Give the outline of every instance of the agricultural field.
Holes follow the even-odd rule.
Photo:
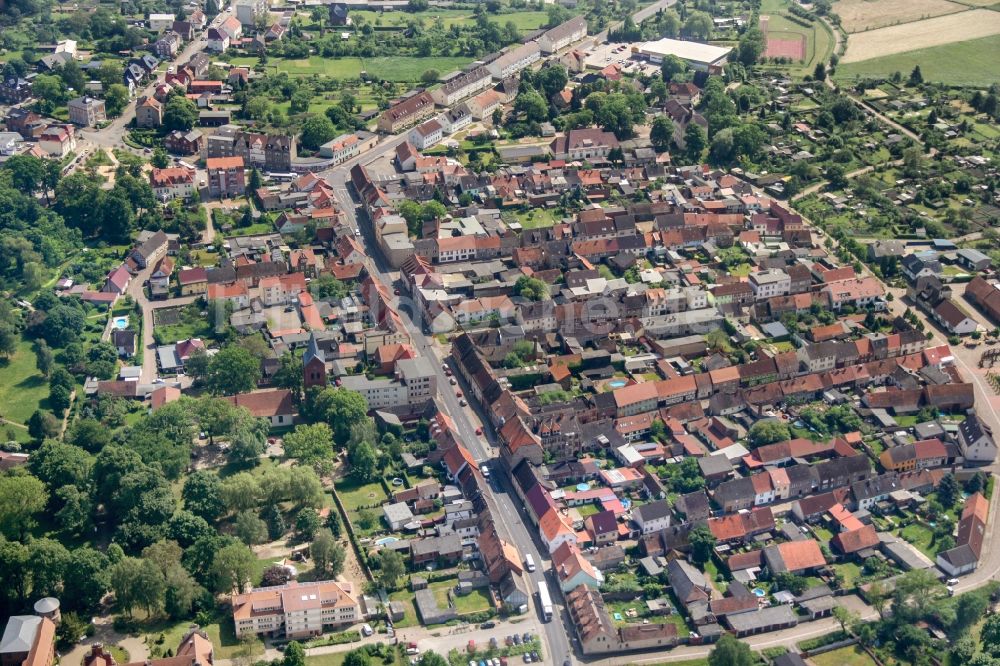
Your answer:
[[[905,23],[968,10],[967,6],[946,0],[880,0],[876,2],[869,0],[839,0],[833,6],[833,11],[841,18],[841,25],[847,33],[855,33]]]
[[[943,82],[950,85],[986,87],[1000,80],[1000,73],[996,64],[1000,59],[1000,41],[995,37],[982,38],[915,50],[853,63],[841,63],[836,70],[835,78],[841,80],[871,77],[888,77],[897,71],[906,74],[919,64],[925,80]],[[851,36],[852,41],[857,37]]]
[[[841,61],[843,65],[952,43],[987,37],[1000,34],[1000,13],[987,9],[975,9],[964,12],[873,30],[853,35],[849,38],[846,52]]]

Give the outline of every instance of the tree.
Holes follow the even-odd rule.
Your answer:
[[[923,83],[923,78],[921,70],[919,65],[915,65],[909,77],[909,86],[917,86]]]
[[[549,288],[544,282],[536,278],[532,278],[527,276],[520,276],[516,282],[513,290],[514,294],[531,301],[540,301],[545,299],[549,294]]]
[[[336,578],[343,570],[345,555],[344,549],[335,539],[329,529],[321,529],[310,546],[310,553],[313,559],[316,572],[323,578]]]
[[[286,567],[276,564],[265,569],[262,575],[261,587],[270,587],[284,585],[291,579],[291,573]]]
[[[704,128],[694,122],[690,122],[685,130],[684,136],[686,156],[691,163],[699,163],[707,145],[707,136]]]
[[[252,575],[255,569],[257,560],[254,554],[246,545],[239,543],[231,543],[216,552],[212,561],[210,574],[215,582],[215,589],[220,592],[241,592],[252,583]]]
[[[724,633],[708,656],[708,666],[753,666],[757,663],[756,658],[748,645],[728,633]]]
[[[428,69],[421,73],[421,81],[426,84],[431,84],[436,83],[440,76],[440,73],[435,69]]]
[[[255,388],[261,376],[260,360],[247,350],[239,345],[228,345],[218,352],[209,363],[207,382],[210,389],[215,395],[230,395],[249,392]]]
[[[993,615],[988,616],[981,632],[980,639],[984,651],[995,657],[1000,656],[1000,615]]]
[[[312,539],[321,526],[321,522],[317,512],[311,508],[307,507],[300,510],[296,517],[295,527],[301,541],[308,541]]]
[[[129,96],[128,89],[120,83],[116,83],[109,86],[105,93],[105,105],[107,115],[111,117],[119,117],[129,103]]]
[[[162,610],[166,588],[166,582],[161,571],[152,560],[129,557],[125,557],[110,568],[110,586],[115,595],[116,604],[130,618],[136,608],[142,608],[149,614],[154,614]]]
[[[961,493],[962,492],[953,474],[949,474],[942,479],[939,485],[937,494],[940,502],[946,508],[950,508],[954,506]]]
[[[375,450],[371,443],[367,442],[360,442],[351,449],[349,456],[351,467],[351,472],[355,477],[364,482],[372,481],[376,476],[378,462]]]
[[[247,472],[241,472],[226,478],[222,481],[220,491],[226,506],[230,511],[240,511],[257,507],[261,501],[262,495],[262,488],[256,477]]]
[[[705,12],[701,11],[693,11],[688,16],[684,23],[683,29],[685,33],[702,41],[709,41],[714,24],[711,16]]]
[[[763,33],[756,24],[752,24],[744,33],[740,38],[738,52],[738,60],[745,66],[749,67],[755,64],[764,52],[765,48],[765,39]]]
[[[67,97],[67,92],[64,84],[58,76],[41,74],[36,77],[32,84],[32,94],[38,101],[39,110],[43,113],[47,114],[51,114],[55,107],[66,101]]]
[[[826,70],[825,63],[822,62],[818,62],[815,67],[814,71],[813,78],[818,81],[824,81],[826,78]]]
[[[100,225],[103,235],[112,241],[121,242],[127,241],[135,224],[135,212],[133,206],[122,192],[113,190],[104,199],[101,205],[101,220]]]
[[[186,508],[194,514],[203,518],[209,522],[214,522],[224,514],[226,507],[222,493],[222,482],[217,475],[204,470],[197,470],[186,478],[184,484],[182,492],[182,499]]]
[[[317,150],[324,144],[330,141],[337,135],[337,131],[334,125],[329,118],[325,116],[316,115],[307,119],[303,124],[301,138],[301,142],[304,147],[310,150]]]
[[[255,417],[245,408],[239,408],[236,413],[236,417],[229,438],[230,447],[229,456],[230,460],[237,464],[253,466],[257,464],[259,458],[265,452],[267,443],[268,423],[267,419]]]
[[[306,660],[305,652],[303,647],[298,641],[291,641],[286,647],[283,659],[281,661],[281,666],[305,666]]]
[[[35,525],[34,516],[45,509],[49,495],[42,481],[30,475],[19,475],[15,476],[0,476],[0,533],[11,540],[23,540],[31,528]]]
[[[379,580],[382,586],[389,590],[395,590],[398,580],[405,574],[405,566],[402,557],[397,551],[386,549],[381,552],[379,558],[380,567],[379,576]]]
[[[419,666],[448,666],[448,661],[440,655],[432,651],[426,651],[421,656],[419,662],[418,661]]]
[[[833,616],[841,627],[841,631],[845,632],[858,621],[860,620],[860,615],[856,612],[851,611],[842,605],[838,605],[834,607],[832,612]]]
[[[302,358],[292,352],[287,352],[280,358],[280,366],[272,378],[274,385],[280,388],[291,390],[297,404],[301,399],[303,384],[303,365]],[[316,278],[310,286],[315,286],[317,281],[323,278]],[[329,278],[341,284],[339,280],[328,276],[321,276]]]
[[[163,169],[168,167],[170,163],[170,159],[166,151],[158,145],[153,151],[150,161],[151,165],[155,168]]]
[[[195,104],[183,95],[177,94],[170,97],[164,106],[162,127],[166,131],[172,131],[177,130],[186,132],[193,128],[197,122],[199,113]]]
[[[314,395],[310,408],[315,420],[325,420],[332,429],[335,443],[345,445],[350,437],[351,428],[356,424],[367,420],[368,404],[364,397],[359,393],[341,388],[327,388]]]
[[[286,457],[295,458],[304,463],[313,463],[331,458],[333,454],[332,444],[333,436],[332,429],[325,423],[321,422],[311,425],[299,425],[284,438],[284,448]]]
[[[361,648],[350,651],[346,656],[342,666],[371,666],[371,658],[365,649]]]
[[[71,608],[75,608],[88,613],[97,607],[101,599],[110,587],[110,564],[107,557],[99,551],[85,546],[72,551],[65,569],[65,579],[73,582],[73,595],[64,598],[63,602]]]
[[[788,426],[782,422],[775,419],[766,419],[757,422],[752,425],[748,432],[748,438],[751,446],[757,447],[790,439],[790,432]]]
[[[670,118],[665,115],[661,115],[654,118],[650,132],[650,140],[654,148],[658,151],[663,151],[668,149],[672,141],[674,131],[674,127]]]
[[[514,113],[521,117],[527,122],[543,122],[548,119],[548,104],[543,96],[538,92],[530,88],[526,88],[519,93],[516,98],[514,104]]]
[[[708,525],[701,524],[692,529],[689,535],[689,542],[691,546],[691,551],[692,561],[699,565],[708,562],[710,558],[716,542],[715,537],[707,526]]]
[[[237,515],[234,527],[234,534],[242,541],[249,546],[257,545],[266,541],[268,535],[267,526],[264,521],[259,518],[255,512],[251,511],[244,511]]]

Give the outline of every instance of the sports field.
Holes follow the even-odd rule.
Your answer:
[[[924,80],[944,82],[953,85],[987,87],[994,83],[1000,83],[1000,69],[997,65],[1000,60],[1000,39],[994,36],[911,51],[849,64],[841,63],[836,70],[835,79],[842,80],[869,77],[888,77],[897,70],[906,76],[916,64],[920,66]]]
[[[966,10],[967,6],[946,0],[880,0],[876,2],[871,0],[838,0],[833,7],[834,12],[840,17],[842,27],[849,33],[865,31],[893,25],[905,23]]]
[[[1000,34],[1000,13],[986,9],[975,9],[967,11],[868,31],[851,35],[848,40],[847,50],[840,63],[852,63],[963,41],[982,38]]]
[[[788,0],[763,0],[760,11],[761,29],[764,30],[766,23],[767,53],[768,57],[790,57],[797,63],[791,68],[798,74],[811,73],[817,62],[828,60],[833,51],[834,37],[824,23],[812,22],[808,27],[789,17],[787,9],[789,4]],[[795,55],[801,53],[800,58]]]
[[[419,81],[425,71],[433,69],[443,74],[460,69],[471,62],[470,58],[454,57],[415,57],[393,58],[387,57],[365,58],[350,57],[338,58],[325,58],[321,56],[313,56],[307,59],[297,59],[283,60],[272,58],[268,64],[268,71],[286,72],[292,77],[308,77],[315,74],[342,79],[357,79],[364,72],[373,77],[390,81],[411,82]],[[257,63],[257,58],[232,58],[233,65],[252,66]]]

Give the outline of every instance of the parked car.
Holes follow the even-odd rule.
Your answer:
[[[487,622],[483,622],[480,626],[481,629],[491,629],[495,627],[496,623],[493,621],[485,621]],[[490,639],[493,640],[495,639]]]

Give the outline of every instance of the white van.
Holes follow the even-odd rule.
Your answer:
[[[531,554],[525,554],[525,563],[527,571],[532,572],[536,571],[536,567]]]
[[[368,623],[362,625],[361,630],[362,634],[366,637],[373,635],[373,629]]]

